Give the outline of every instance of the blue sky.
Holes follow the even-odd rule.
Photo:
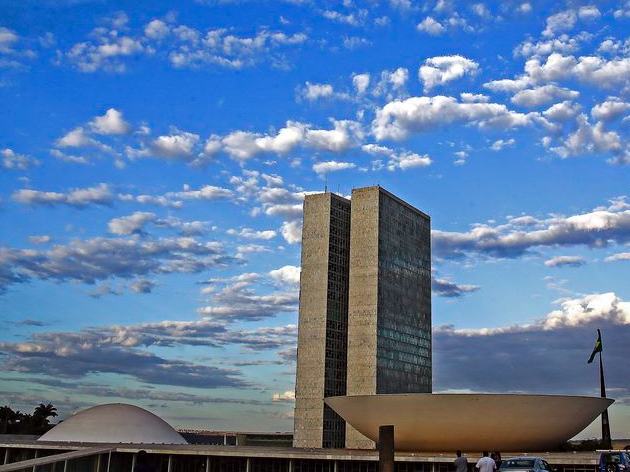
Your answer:
[[[611,410],[613,436],[630,438],[629,339],[630,145],[630,2],[477,2],[390,0],[330,2],[291,1],[103,2],[50,0],[0,3],[0,317],[5,328],[0,336],[0,375],[5,402],[25,411],[41,401],[53,401],[63,415],[90,405],[120,400],[150,408],[178,427],[271,431],[292,429],[301,219],[303,195],[326,188],[348,196],[352,187],[379,184],[431,215],[433,234],[434,390],[598,394],[597,368],[586,363],[599,326],[602,330],[610,396],[618,400]],[[596,423],[583,436],[598,435]]]

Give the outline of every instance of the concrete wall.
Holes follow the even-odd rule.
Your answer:
[[[330,227],[330,193],[308,195],[304,202],[304,217],[302,239],[297,361],[296,382],[296,397],[294,421],[294,447],[322,448],[323,419],[325,338],[327,299],[328,262]]]
[[[346,390],[347,303],[350,224],[350,201],[330,193],[306,196],[304,207],[300,305],[298,335],[298,351],[296,385],[296,401],[294,425],[294,447],[343,447],[345,440],[345,423],[339,415],[323,403],[323,397],[344,395]]]
[[[352,190],[350,253],[348,328],[348,360],[347,395],[376,394],[377,315],[378,287],[378,233],[379,211],[379,187],[369,187]],[[346,435],[346,448],[374,448],[374,443],[347,424]]]

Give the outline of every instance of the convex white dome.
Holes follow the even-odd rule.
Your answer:
[[[161,418],[154,414],[142,408],[129,404],[113,403],[96,406],[83,410],[57,425],[37,440],[44,441],[53,441],[99,443],[131,443],[162,444],[187,444],[186,440]]]

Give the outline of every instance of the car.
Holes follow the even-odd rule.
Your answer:
[[[555,472],[555,469],[543,459],[539,457],[526,456],[524,457],[515,457],[504,459],[501,464],[499,472]],[[608,470],[603,472],[609,472]]]
[[[630,471],[630,455],[628,452],[620,451],[611,451],[607,452],[603,452],[600,456],[599,465],[600,472],[621,472]]]

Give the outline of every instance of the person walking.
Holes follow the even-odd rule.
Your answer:
[[[466,457],[461,455],[462,454],[461,450],[457,450],[456,453],[456,459],[454,460],[455,472],[468,472],[468,462]]]
[[[496,465],[495,461],[488,456],[488,451],[483,451],[483,457],[479,460],[475,466],[480,472],[492,472],[496,469]]]

